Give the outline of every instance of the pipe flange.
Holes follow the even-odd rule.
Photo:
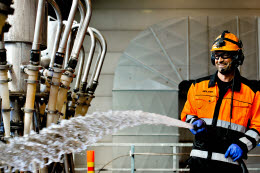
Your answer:
[[[24,79],[26,83],[31,84],[35,84],[39,83],[39,80],[34,80]]]
[[[9,82],[13,80],[9,78],[5,80],[0,80],[0,84],[8,83]]]
[[[30,65],[26,65],[22,68],[25,68],[29,70],[35,71],[39,71],[42,67],[43,66]]]
[[[68,89],[69,91],[70,87],[65,85],[64,85],[62,82],[60,85],[61,88]]]
[[[59,112],[57,110],[53,111],[54,110],[46,110],[47,114],[57,114]]]
[[[22,107],[21,110],[26,113],[32,113],[36,110],[35,109],[31,109]]]
[[[13,67],[12,66],[11,64],[7,64],[5,65],[0,65],[0,70],[9,70]]]

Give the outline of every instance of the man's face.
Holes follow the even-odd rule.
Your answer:
[[[215,59],[215,65],[218,71],[223,74],[227,74],[232,71],[231,68],[232,57],[230,53],[226,52],[216,52],[214,53]]]

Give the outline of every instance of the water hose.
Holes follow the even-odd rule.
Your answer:
[[[10,105],[10,100],[9,95],[8,82],[10,81],[8,78],[8,71],[11,67],[11,66],[7,64],[6,57],[6,50],[4,45],[3,36],[1,33],[0,50],[0,94],[2,101],[1,107],[3,120],[5,133],[5,137],[10,137],[10,110],[11,112]]]
[[[97,29],[93,28],[91,28],[96,36],[98,37],[101,42],[102,48],[102,50],[100,58],[95,68],[93,75],[94,75],[91,80],[91,82],[87,88],[87,94],[88,92],[86,104],[84,110],[86,112],[87,112],[91,102],[94,97],[94,95],[96,88],[98,84],[99,77],[101,72],[102,66],[104,62],[105,57],[107,49],[107,45],[106,41],[104,37]]]
[[[74,76],[74,74],[73,73],[77,65],[77,62],[80,49],[82,46],[83,41],[85,37],[86,32],[89,24],[92,11],[91,10],[91,1],[89,0],[85,0],[87,8],[87,12],[81,29],[80,30],[77,34],[73,47],[70,60],[69,61],[67,67],[66,65],[66,70],[61,77],[61,83],[58,95],[59,100],[58,100],[56,108],[58,112],[59,115],[61,111],[65,100],[66,100],[67,96],[67,93],[69,89],[70,83],[71,83]]]
[[[48,127],[52,123],[56,123],[56,121],[59,117],[59,115],[57,115],[56,107],[58,95],[58,91],[59,91],[61,77],[63,70],[61,69],[63,61],[64,53],[66,48],[67,40],[69,36],[71,29],[72,24],[74,19],[78,3],[78,0],[73,0],[73,1],[69,15],[67,24],[60,43],[58,50],[55,56],[55,58],[52,57],[52,59],[50,63],[50,67],[48,71],[48,76],[50,76],[52,81],[51,80],[51,85],[49,98],[48,105],[47,118],[47,122],[46,126]]]
[[[37,13],[36,20],[34,35],[34,38],[32,46],[30,62],[30,65],[26,66],[24,71],[28,74],[27,85],[27,89],[25,105],[24,110],[25,114],[24,119],[24,135],[29,135],[32,123],[32,115],[33,117],[35,98],[37,81],[38,77],[38,73],[41,67],[40,65],[39,67],[40,57],[40,45],[39,40],[40,32],[42,25],[42,18],[45,6],[45,0],[39,0],[38,3]]]
[[[88,57],[86,64],[86,65],[83,77],[82,76],[81,85],[79,89],[79,78],[77,78],[78,83],[76,82],[77,85],[75,85],[76,87],[78,99],[77,100],[77,105],[75,111],[75,116],[82,115],[83,115],[82,112],[83,107],[85,104],[86,97],[87,97],[85,89],[87,84],[87,79],[90,68],[92,62],[95,49],[95,45],[96,43],[94,34],[90,27],[89,27],[87,31],[91,39],[91,45]]]
[[[93,71],[91,77],[89,81],[89,83],[92,83],[93,79],[97,69],[97,66],[99,62],[101,56],[102,50],[101,42],[100,41],[98,37],[95,37],[97,41],[97,44],[99,49],[97,57]],[[93,95],[88,95],[87,93],[86,97],[85,102],[82,107],[81,111],[81,115],[85,115],[88,111],[89,106],[90,108],[90,103],[95,96]],[[82,89],[86,94],[87,92],[87,82],[83,82],[88,80],[84,78],[83,77],[82,84],[83,84],[82,87],[84,89]],[[87,75],[84,76],[87,77]]]

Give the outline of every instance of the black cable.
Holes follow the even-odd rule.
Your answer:
[[[109,164],[115,160],[119,158],[129,156],[129,154],[125,155],[122,155],[115,158],[110,161],[101,168],[98,173],[100,173],[101,169],[102,170]]]

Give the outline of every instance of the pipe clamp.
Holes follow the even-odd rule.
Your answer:
[[[23,108],[25,107],[21,108],[22,111],[26,113],[31,113],[35,111],[35,109]]]

